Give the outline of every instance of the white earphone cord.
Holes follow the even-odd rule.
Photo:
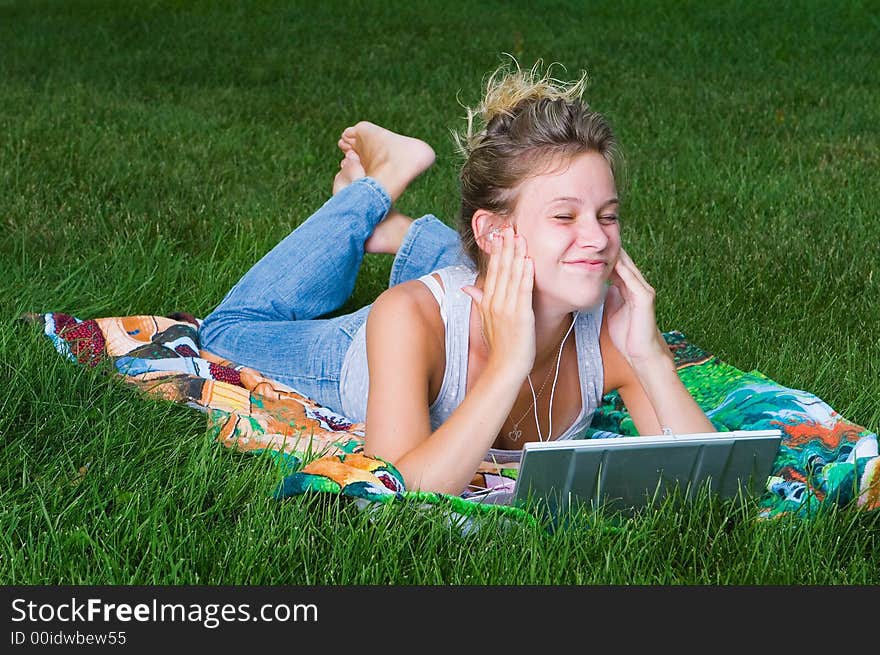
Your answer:
[[[575,314],[571,324],[562,342],[557,359],[556,369],[553,384],[551,388],[550,402],[548,414],[549,421],[548,440],[552,439],[552,404],[561,361],[561,356],[565,342],[573,327],[577,318],[577,314]],[[544,441],[538,420],[536,398],[533,386],[529,376],[528,381],[533,396],[534,410],[534,416],[539,437],[539,441]]]

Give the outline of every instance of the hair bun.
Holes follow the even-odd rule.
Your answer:
[[[514,116],[517,108],[528,102],[536,102],[542,99],[572,101],[581,100],[587,81],[587,73],[583,71],[578,79],[572,82],[565,82],[551,76],[552,66],[562,64],[552,63],[544,73],[540,71],[543,61],[539,58],[531,69],[523,70],[513,56],[509,55],[513,63],[506,62],[491,73],[485,83],[485,93],[477,106],[472,108],[465,106],[467,123],[465,131],[454,135],[459,151],[466,157],[479,144],[491,123],[499,117],[510,118]]]

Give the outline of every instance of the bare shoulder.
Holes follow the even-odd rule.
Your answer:
[[[382,293],[373,304],[368,316],[366,330],[367,359],[370,374],[366,423],[365,448],[368,454],[374,454],[393,462],[404,455],[430,436],[429,398],[432,378],[436,368],[435,325],[427,300],[437,304],[430,292],[421,282],[413,281],[397,285]]]
[[[411,280],[394,286],[382,293],[374,303],[371,313],[379,306],[381,312],[391,312],[403,319],[413,322],[410,326],[415,329],[423,330],[425,335],[432,337],[431,341],[436,342],[438,337],[442,343],[445,332],[437,301],[426,285],[417,280]],[[438,275],[434,275],[435,279],[442,285]]]

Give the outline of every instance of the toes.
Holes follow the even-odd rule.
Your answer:
[[[362,165],[359,157],[354,150],[348,150],[340,162],[340,174],[351,175],[362,175]]]
[[[344,169],[348,166],[360,166],[360,160],[357,154],[352,150],[348,150],[345,155],[340,162],[340,168]]]

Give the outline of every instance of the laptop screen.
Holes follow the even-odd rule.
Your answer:
[[[666,436],[652,436],[526,443],[512,504],[523,506],[530,501],[542,501],[553,516],[585,502],[589,507],[629,513],[653,502],[660,502],[673,493],[682,500],[689,500],[704,487],[723,498],[735,497],[742,489],[751,494],[763,491],[783,436],[780,430],[737,431]]]

